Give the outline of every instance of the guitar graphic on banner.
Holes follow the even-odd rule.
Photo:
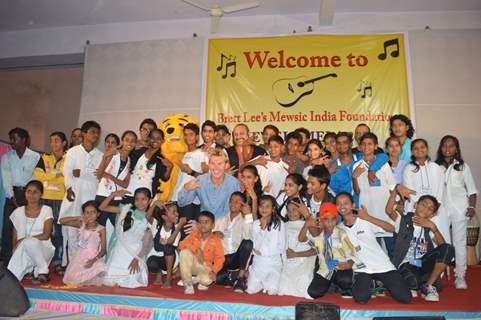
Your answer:
[[[323,79],[331,77],[337,78],[337,73],[330,73],[325,75],[310,79],[304,76],[293,78],[280,79],[273,83],[272,88],[274,96],[278,104],[284,107],[290,107],[296,104],[299,100],[305,96],[313,93],[314,89],[314,82]]]

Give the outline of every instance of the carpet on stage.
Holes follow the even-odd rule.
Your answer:
[[[209,311],[212,306],[225,306],[214,311],[222,313],[223,309],[227,315],[231,312],[228,306],[235,306],[238,313],[244,305],[251,307],[250,312],[246,308],[246,313],[279,308],[279,319],[294,318],[293,306],[300,301],[314,301],[322,303],[332,303],[340,306],[344,316],[350,315],[354,318],[368,318],[374,316],[397,315],[412,315],[416,313],[423,315],[450,315],[454,318],[476,318],[481,317],[481,267],[473,267],[468,270],[467,281],[469,286],[468,290],[458,290],[454,288],[454,277],[444,279],[444,289],[440,294],[440,303],[427,302],[420,297],[414,298],[411,304],[405,305],[397,303],[388,296],[370,299],[369,304],[361,305],[350,299],[341,298],[341,295],[328,294],[324,297],[316,300],[310,300],[287,296],[270,296],[266,294],[257,294],[253,295],[236,293],[231,289],[216,285],[212,285],[207,291],[196,290],[195,295],[184,295],[182,287],[175,285],[170,289],[165,289],[151,284],[147,288],[130,289],[115,287],[83,287],[73,288],[63,285],[60,277],[53,274],[50,283],[46,285],[33,285],[31,281],[26,280],[22,282],[29,296],[33,301],[62,300],[60,293],[70,294],[69,299],[74,299],[71,294],[78,294],[78,297],[89,297],[88,302],[92,304],[124,304],[115,298],[137,297],[145,298],[131,305],[135,307],[150,298],[154,301],[152,305],[155,309],[155,301],[172,301],[172,305],[176,302],[192,302],[192,311],[204,303],[211,303],[203,308]],[[180,304],[179,308],[190,308],[188,304]],[[231,315],[228,319],[239,318]],[[253,305],[261,309],[252,309]],[[153,281],[153,274],[149,280]],[[126,314],[119,314],[120,317]],[[347,309],[351,313],[346,313]],[[55,294],[59,295],[57,299]],[[103,301],[94,300],[99,299]]]

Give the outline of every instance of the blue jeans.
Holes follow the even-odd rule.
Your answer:
[[[43,204],[51,207],[54,219],[53,228],[53,233],[51,239],[52,243],[55,248],[55,252],[52,261],[53,266],[62,264],[63,246],[62,225],[60,225],[58,221],[59,217],[59,213],[62,201],[63,200],[53,200],[43,199]]]

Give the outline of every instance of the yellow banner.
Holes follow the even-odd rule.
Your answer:
[[[411,117],[404,33],[397,34],[367,35],[301,35],[251,38],[225,38],[209,39],[206,65],[205,100],[205,119],[212,119],[218,124],[224,124],[231,128],[239,123],[245,123],[254,131],[260,132],[266,124],[274,124],[284,131],[290,131],[302,126],[314,132],[313,137],[321,137],[325,131],[353,131],[355,126],[360,123],[367,123],[380,139],[381,145],[389,133],[389,116],[400,113]]]

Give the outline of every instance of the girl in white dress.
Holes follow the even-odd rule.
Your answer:
[[[151,197],[150,189],[144,188],[140,188],[136,190],[134,195],[135,203],[134,207],[128,204],[121,207],[109,206],[110,201],[116,196],[124,196],[128,191],[122,190],[114,192],[102,202],[99,209],[107,212],[120,214],[116,222],[116,228],[113,239],[110,240],[108,252],[107,265],[107,270],[104,280],[104,284],[110,286],[117,286],[129,288],[144,287],[148,286],[148,272],[146,264],[146,258],[152,247],[152,235],[148,226],[147,211]]]
[[[441,233],[447,243],[451,243],[451,239],[449,229],[449,221],[445,206],[443,195],[444,195],[444,173],[441,167],[435,162],[430,160],[427,140],[422,139],[414,139],[411,145],[411,162],[406,165],[403,174],[403,185],[408,188],[417,192],[409,197],[405,204],[404,213],[415,211],[414,205],[422,195],[429,195],[434,196],[441,205],[438,211],[437,217],[439,222],[438,226]]]
[[[53,226],[53,217],[52,210],[49,206],[41,205],[40,201],[43,191],[43,185],[40,181],[32,180],[26,186],[26,190],[25,194],[27,203],[25,206],[19,207],[14,211],[10,217],[14,227],[13,240],[13,254],[7,268],[21,281],[27,274],[33,272],[35,282],[40,283],[44,283],[48,282],[48,267],[54,254],[55,249],[50,239]]]
[[[462,159],[459,141],[456,137],[449,135],[445,135],[441,140],[437,153],[436,163],[439,164],[445,173],[444,177],[445,187],[444,191],[445,207],[452,230],[452,239],[455,250],[456,272],[456,278],[455,285],[457,289],[466,289],[467,285],[465,278],[467,259],[466,236],[468,218],[474,217],[478,191],[469,166]]]
[[[275,198],[269,195],[262,195],[259,200],[259,207],[258,209],[259,219],[254,222],[252,226],[251,236],[253,243],[253,262],[249,269],[246,292],[250,294],[254,294],[261,291],[266,292],[270,295],[277,295],[282,267],[282,257],[286,251],[286,229],[278,213]]]
[[[287,250],[284,258],[278,295],[288,295],[302,297],[311,299],[307,292],[308,287],[312,280],[317,252],[306,242],[301,242],[298,240],[300,231],[305,223],[304,219],[301,219],[302,216],[297,203],[298,199],[294,199],[288,202],[287,207],[289,221],[285,224],[287,236]]]

